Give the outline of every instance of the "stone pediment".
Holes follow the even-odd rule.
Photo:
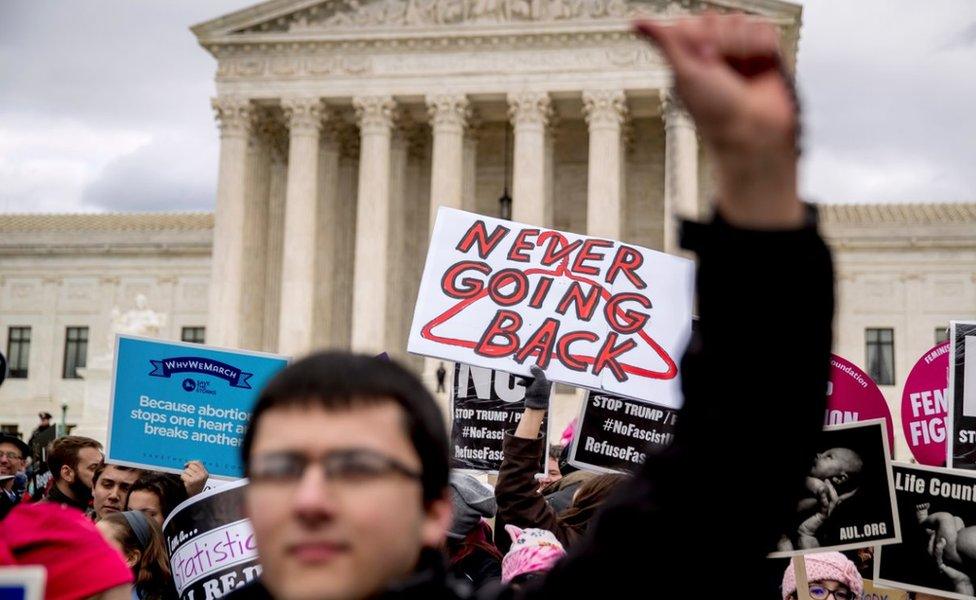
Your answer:
[[[562,22],[588,22],[604,20],[625,20],[639,17],[683,15],[709,9],[721,12],[734,10],[776,18],[799,20],[800,6],[777,0],[318,0],[273,0],[193,27],[193,31],[201,38],[245,36],[252,34],[323,33],[365,29],[385,29],[453,27],[557,23]]]

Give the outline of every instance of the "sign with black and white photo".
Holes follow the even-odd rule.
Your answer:
[[[976,469],[976,322],[950,321],[950,330],[949,378],[948,382],[950,413],[953,435],[950,439],[948,466],[959,469]]]
[[[966,471],[901,463],[893,464],[898,511],[902,528],[902,543],[877,549],[874,579],[880,584],[950,598],[973,598],[976,579],[976,474]]]
[[[602,472],[633,472],[643,463],[647,454],[666,448],[672,441],[677,411],[664,407],[598,392],[588,391],[578,418],[578,433],[574,438],[570,456],[570,463],[578,468]]]
[[[805,494],[798,503],[795,515],[786,526],[776,551],[770,556],[786,556],[897,543],[901,538],[895,502],[894,487],[886,429],[883,418],[825,428],[819,438],[818,447],[805,480]]]
[[[452,391],[451,468],[496,473],[501,465],[503,455],[502,446],[505,432],[516,428],[524,412],[526,387],[521,377],[507,373],[455,362],[454,383]],[[545,471],[549,443],[540,466],[540,473]],[[542,426],[543,435],[547,436],[548,415]]]
[[[176,507],[163,524],[164,539],[169,556],[174,583],[181,600],[212,600],[223,596],[257,578],[261,572],[252,527],[243,510],[244,492],[248,479],[242,479],[196,495]]]

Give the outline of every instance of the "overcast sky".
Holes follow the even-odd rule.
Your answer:
[[[216,186],[218,138],[208,99],[213,95],[214,59],[196,44],[188,26],[254,3],[241,0],[71,0],[3,0],[0,4],[0,212],[70,211],[211,210]],[[976,0],[806,0],[799,56],[799,81],[805,109],[805,141],[802,188],[805,195],[821,202],[899,202],[976,201]]]

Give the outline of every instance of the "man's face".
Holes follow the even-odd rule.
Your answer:
[[[314,459],[348,452],[395,460],[414,472],[421,472],[421,462],[402,426],[402,409],[391,401],[332,413],[316,408],[275,408],[263,414],[258,422],[249,462],[253,477],[247,489],[245,506],[253,526],[263,568],[262,579],[278,600],[366,598],[385,588],[389,583],[412,572],[422,548],[440,546],[450,521],[450,506],[446,496],[424,507],[420,481],[393,470],[380,475],[328,477],[316,461],[290,481],[258,478],[262,464],[270,464],[276,456],[297,455]]]
[[[78,481],[90,490],[93,485],[94,472],[104,459],[104,457],[101,452],[94,448],[87,447],[81,449],[78,454],[78,463],[75,471],[75,475]]]
[[[121,512],[125,504],[129,489],[138,478],[141,472],[136,469],[130,469],[124,470],[114,465],[107,465],[97,481],[93,491],[95,513],[99,519],[113,512]]]
[[[20,449],[14,444],[8,442],[4,442],[0,444],[0,475],[14,475],[25,470],[25,458]]]

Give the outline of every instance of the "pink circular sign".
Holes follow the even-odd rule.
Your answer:
[[[904,434],[913,455],[919,463],[931,466],[945,466],[947,451],[948,404],[947,395],[949,358],[949,341],[934,347],[925,353],[914,366],[906,380],[902,398],[901,414]]]
[[[841,357],[831,354],[831,373],[827,399],[827,408],[825,418],[825,425],[834,425],[884,418],[888,437],[889,453],[894,454],[894,430],[890,410],[882,393],[871,377],[854,364]]]

